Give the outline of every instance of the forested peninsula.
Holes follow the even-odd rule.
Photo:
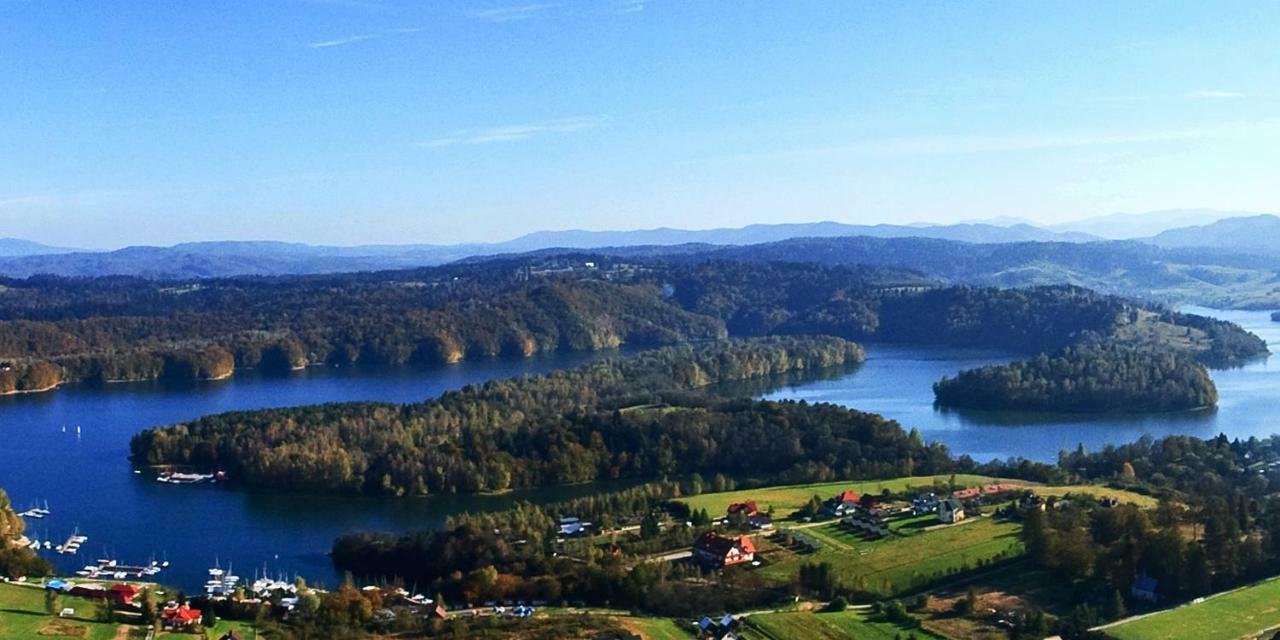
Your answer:
[[[863,351],[855,344],[836,337],[778,337],[665,348],[627,359],[613,359],[573,370],[472,385],[427,402],[403,406],[359,403],[233,413],[206,417],[193,422],[139,433],[130,444],[137,465],[187,464],[227,471],[233,480],[249,485],[287,489],[421,495],[445,492],[476,492],[573,483],[612,478],[645,478],[690,472],[737,473],[778,479],[892,474],[930,466],[931,458],[948,459],[944,448],[930,448],[892,422],[873,415],[832,407],[721,398],[704,390],[705,385],[806,369],[820,369],[860,362]]]
[[[1217,404],[1217,389],[1204,366],[1180,354],[1122,347],[1072,347],[1052,355],[1042,354],[1029,360],[962,371],[955,377],[944,378],[933,386],[937,402],[942,406],[990,410],[1018,410],[1078,413],[1124,412],[1128,413],[1181,411],[1208,408]]]
[[[591,256],[502,261],[383,273],[163,282],[126,278],[0,280],[0,393],[47,390],[65,382],[224,378],[241,369],[289,370],[311,365],[437,363],[500,355],[525,356],[544,351],[610,348],[625,344],[654,347],[730,337],[826,333],[854,340],[992,347],[1030,355],[1086,343],[1154,344],[1176,350],[1211,365],[1233,364],[1266,352],[1262,341],[1227,322],[1176,313],[1071,286],[1007,289],[942,286],[897,271],[802,264],[626,262]]]

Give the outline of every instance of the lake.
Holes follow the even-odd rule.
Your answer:
[[[1254,361],[1242,367],[1211,371],[1220,396],[1217,409],[1179,414],[1101,416],[972,411],[936,408],[931,385],[941,378],[967,368],[1007,362],[1016,357],[1005,353],[966,349],[867,344],[867,359],[859,368],[840,377],[786,386],[762,395],[768,399],[791,399],[834,403],[896,419],[906,428],[917,428],[926,440],[943,442],[956,454],[967,454],[980,461],[1013,456],[1048,462],[1056,461],[1058,451],[1083,445],[1092,451],[1109,444],[1132,442],[1144,435],[1162,436],[1180,433],[1209,438],[1223,432],[1232,438],[1265,437],[1280,431],[1280,355]],[[1280,323],[1271,322],[1269,311],[1227,311],[1188,307],[1182,310],[1232,321],[1265,339],[1273,352],[1280,353]]]
[[[550,502],[599,490],[594,486],[569,487],[489,496],[435,496],[421,500],[347,496],[341,497],[230,490],[216,485],[167,485],[131,471],[128,446],[131,436],[144,428],[189,420],[207,414],[236,410],[343,401],[416,402],[471,383],[572,367],[619,352],[543,354],[527,359],[482,359],[431,368],[315,368],[274,376],[247,371],[227,380],[184,384],[134,383],[104,386],[71,385],[50,393],[0,397],[0,482],[19,511],[46,500],[54,515],[27,523],[27,536],[61,543],[76,530],[90,538],[78,555],[44,554],[68,574],[104,556],[134,564],[166,559],[172,564],[158,579],[192,591],[201,590],[209,567],[233,563],[236,574],[250,578],[265,566],[271,574],[302,575],[314,582],[335,586],[338,578],[327,554],[336,536],[355,530],[403,531],[439,526],[448,515],[465,510],[500,509],[519,499]]]
[[[68,573],[105,555],[133,564],[168,558],[172,567],[159,578],[192,591],[199,589],[215,560],[245,578],[263,569],[333,586],[338,580],[327,554],[335,537],[353,530],[403,531],[438,526],[448,515],[459,511],[503,508],[517,499],[550,501],[601,491],[599,484],[488,496],[437,496],[421,499],[302,495],[226,489],[215,485],[166,485],[133,473],[127,458],[129,438],[139,430],[224,411],[354,400],[416,402],[469,383],[577,366],[615,353],[542,354],[533,358],[476,360],[433,368],[315,368],[276,377],[245,371],[226,381],[179,384],[151,383],[67,387],[48,394],[0,397],[0,481],[19,510],[47,500],[53,516],[28,522],[28,535],[60,542],[77,529],[90,539],[77,556],[46,554]],[[1261,360],[1240,368],[1212,372],[1221,396],[1217,410],[1178,415],[1093,417],[945,411],[933,408],[932,382],[965,368],[1010,360],[1009,354],[970,350],[871,344],[866,362],[852,372],[777,388],[764,396],[830,402],[883,414],[948,445],[953,452],[983,459],[1019,456],[1052,462],[1060,449],[1128,442],[1141,436],[1180,433],[1206,437],[1222,432],[1234,437],[1265,436],[1280,428],[1280,357]],[[1234,321],[1262,336],[1280,352],[1280,327],[1264,312],[1190,310]]]

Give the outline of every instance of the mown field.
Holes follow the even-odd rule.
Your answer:
[[[866,541],[844,530],[835,522],[800,530],[824,545],[816,552],[799,554],[772,546],[763,553],[766,564],[758,570],[765,578],[781,583],[790,580],[804,562],[829,562],[842,584],[883,596],[896,595],[945,579],[948,575],[975,568],[994,559],[1020,554],[1023,547],[1018,535],[1021,525],[982,518],[959,525],[903,535],[894,535],[878,541]]]
[[[918,476],[868,481],[851,481],[772,487],[702,494],[681,499],[693,509],[705,509],[713,516],[723,514],[729,505],[753,499],[762,511],[772,506],[777,517],[785,517],[805,504],[816,494],[825,500],[846,489],[851,489],[859,493],[879,494],[885,489],[895,492],[931,490],[937,482],[945,486],[952,478],[948,475]],[[1022,486],[1033,489],[1042,496],[1062,496],[1070,493],[1091,495],[1099,499],[1109,497],[1144,508],[1154,508],[1158,502],[1155,498],[1129,491],[1094,485],[1049,486],[1025,481],[1004,479],[968,474],[956,474],[955,483],[958,488],[1000,483]]]
[[[691,640],[693,636],[690,630],[683,629],[674,620],[663,618],[631,617],[618,618],[621,625],[631,631],[640,635],[646,640]]]
[[[760,637],[772,640],[845,640],[852,638],[859,640],[892,640],[915,637],[921,639],[938,637],[923,629],[910,629],[877,619],[868,612],[851,610],[837,613],[792,612],[757,615],[747,618],[747,627],[757,632],[748,637]]]
[[[66,597],[60,598],[60,607],[75,609],[76,615],[72,618],[62,619],[47,615],[43,590],[39,588],[9,584],[0,584],[0,640],[27,640],[35,638],[81,638],[87,640],[111,640],[116,637],[117,628],[121,625],[95,622],[94,617],[96,609],[95,603],[85,599]]]
[[[1267,629],[1280,625],[1280,579],[1273,580],[1210,598],[1198,604],[1190,604],[1106,629],[1108,635],[1119,640],[1156,640],[1180,638],[1195,638],[1199,640],[1231,640],[1253,636]]]
[[[773,487],[704,494],[681,499],[693,509],[706,509],[712,516],[722,514],[729,505],[747,500],[754,500],[762,511],[772,506],[778,516],[783,517],[801,507],[816,494],[826,499],[846,489],[852,489],[857,492],[878,494],[885,489],[896,492],[912,489],[929,490],[937,482],[944,485],[948,483],[951,475],[919,476],[867,481],[849,481]],[[954,477],[957,487],[974,486],[995,483],[998,479],[980,475],[959,474]]]
[[[140,640],[146,636],[145,629],[114,623],[96,622],[97,603],[86,599],[63,596],[59,598],[59,608],[72,608],[77,613],[73,617],[64,619],[49,615],[46,611],[44,593],[41,588],[11,584],[0,584],[0,640],[29,640],[35,638],[75,638],[81,640]],[[247,640],[257,638],[251,626],[241,623],[221,621],[204,635],[163,633],[157,637],[175,640],[194,640],[206,637],[215,640],[234,628]]]

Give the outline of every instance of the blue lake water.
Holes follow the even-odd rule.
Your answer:
[[[67,387],[48,394],[0,397],[0,482],[19,509],[47,500],[54,515],[28,524],[28,535],[60,542],[77,529],[90,539],[78,556],[49,555],[63,571],[71,572],[105,554],[132,564],[167,558],[173,565],[160,579],[190,590],[198,588],[215,560],[248,578],[264,566],[272,573],[299,574],[330,586],[338,581],[327,554],[335,537],[353,530],[403,531],[436,526],[456,511],[504,508],[516,499],[555,500],[602,490],[598,484],[492,496],[435,496],[421,500],[344,496],[336,497],[228,490],[215,485],[173,486],[133,474],[127,458],[129,437],[142,429],[223,411],[353,400],[419,401],[474,382],[576,366],[610,354],[547,354],[521,360],[478,360],[434,368],[314,369],[273,377],[247,372],[225,381],[178,385],[155,383]],[[954,452],[984,459],[1013,456],[1052,461],[1060,449],[1128,442],[1141,436],[1183,433],[1206,437],[1223,432],[1233,437],[1264,436],[1280,430],[1280,355],[1239,368],[1212,372],[1220,393],[1220,406],[1214,411],[1175,415],[1091,417],[942,411],[933,407],[932,382],[962,369],[1011,359],[1007,354],[959,349],[868,344],[868,362],[847,375],[780,388],[765,397],[833,402],[885,415],[948,445]],[[1265,338],[1280,352],[1280,327],[1264,312],[1225,312],[1190,309],[1235,321]]]
[[[918,428],[926,440],[943,442],[956,454],[968,454],[981,461],[1014,456],[1049,462],[1057,460],[1058,451],[1084,445],[1089,449],[1136,440],[1144,435],[1186,434],[1209,438],[1223,432],[1232,437],[1266,436],[1280,432],[1280,354],[1256,360],[1242,367],[1211,371],[1221,399],[1216,409],[1190,413],[1128,416],[1120,415],[1097,416],[944,410],[933,405],[932,383],[943,377],[971,367],[1007,362],[1016,356],[996,352],[964,349],[871,344],[867,346],[867,361],[858,369],[841,377],[780,388],[763,396],[769,399],[801,399],[811,402],[829,402],[880,414],[898,421],[906,428]],[[1280,353],[1280,323],[1271,322],[1269,312],[1212,310],[1192,307],[1183,310],[1233,321],[1267,340],[1272,351]]]
[[[349,496],[334,497],[229,490],[216,485],[168,485],[131,472],[128,441],[139,430],[225,411],[342,401],[416,402],[476,382],[577,366],[618,352],[543,354],[529,359],[484,359],[431,368],[313,368],[287,375],[268,376],[246,371],[229,380],[185,384],[137,383],[102,386],[68,386],[51,393],[0,397],[0,482],[19,511],[47,500],[53,516],[27,522],[27,536],[61,542],[76,530],[90,539],[76,556],[44,552],[63,572],[72,572],[105,555],[133,565],[167,558],[172,565],[159,579],[187,589],[199,589],[213,563],[232,564],[238,576],[249,577],[265,566],[271,574],[303,575],[312,581],[333,586],[338,581],[327,554],[335,537],[353,530],[401,531],[439,526],[448,515],[459,511],[503,508],[517,499],[556,500],[598,490],[587,485],[493,496],[435,496],[424,499],[395,499]]]

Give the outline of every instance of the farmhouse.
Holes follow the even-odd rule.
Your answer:
[[[699,563],[712,567],[725,567],[753,561],[756,549],[749,536],[729,537],[721,536],[713,531],[709,531],[700,535],[694,543],[693,551],[694,557]]]
[[[912,502],[912,509],[913,515],[923,515],[935,512],[940,499],[936,493],[931,492],[927,493],[923,493],[916,497]]]
[[[940,520],[945,523],[956,523],[964,520],[966,516],[962,503],[957,498],[949,498],[939,503],[937,511]]]
[[[822,512],[826,517],[835,518],[843,517],[850,514],[856,510],[859,505],[861,497],[859,494],[851,490],[846,490],[841,493],[826,501],[823,506]]]
[[[192,609],[185,603],[181,605],[163,610],[161,618],[166,627],[173,630],[187,630],[192,629],[199,625],[202,619],[202,611],[197,609]]]
[[[120,604],[127,606],[132,606],[134,599],[140,594],[141,589],[134,585],[120,583],[113,585],[109,590],[109,597]]]
[[[737,515],[741,515],[748,518],[757,515],[759,511],[755,502],[750,500],[740,503],[735,503],[728,506],[727,511],[727,515],[732,516]]]

